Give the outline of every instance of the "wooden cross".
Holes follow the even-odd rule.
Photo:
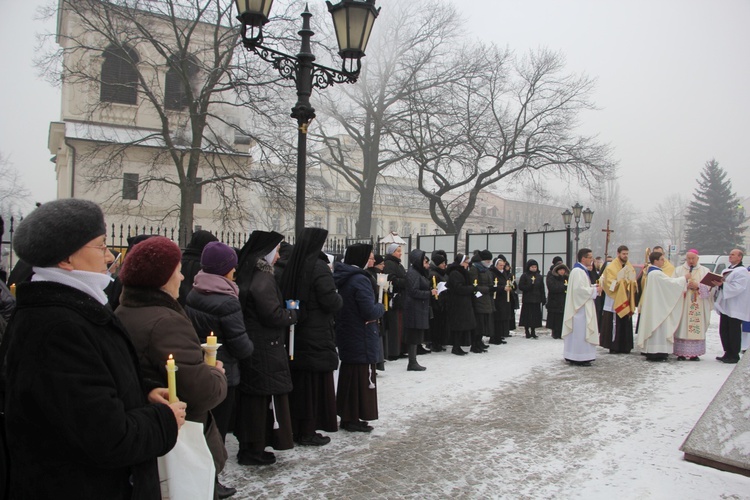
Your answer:
[[[614,231],[610,229],[610,221],[608,218],[607,223],[607,227],[606,229],[602,229],[602,232],[608,233],[606,234],[605,247],[605,262],[607,261],[608,255],[608,246],[610,242],[610,234],[615,232]]]

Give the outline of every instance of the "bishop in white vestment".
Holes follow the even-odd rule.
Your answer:
[[[692,249],[687,252],[685,263],[675,269],[675,277],[682,277],[690,275],[687,292],[683,294],[682,305],[682,313],[679,324],[674,337],[674,354],[678,356],[678,360],[691,360],[698,361],[700,356],[706,353],[706,334],[710,321],[711,310],[713,309],[713,299],[710,286],[700,283],[709,271],[706,267],[699,264],[699,256],[697,250]]]
[[[649,361],[664,361],[673,350],[674,335],[679,324],[682,313],[682,297],[687,288],[687,277],[670,278],[660,269],[663,264],[664,255],[659,252],[652,252],[649,257],[650,265],[648,269],[648,284],[645,289],[642,303],[639,329],[636,344]]]
[[[599,338],[597,314],[594,300],[602,290],[598,285],[591,285],[588,268],[592,264],[593,258],[592,251],[586,248],[579,250],[578,257],[579,261],[574,265],[569,277],[563,319],[562,337],[564,341],[564,357],[566,361],[576,365],[588,366],[596,357],[596,347],[599,343]]]

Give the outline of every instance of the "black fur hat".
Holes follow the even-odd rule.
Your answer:
[[[52,267],[65,260],[92,240],[107,233],[102,209],[94,202],[78,199],[61,199],[42,204],[21,221],[14,235],[13,247],[19,257],[33,266],[42,267]]]

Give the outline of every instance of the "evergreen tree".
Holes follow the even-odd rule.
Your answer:
[[[727,254],[734,248],[743,248],[743,233],[747,227],[741,226],[744,222],[740,203],[736,195],[732,190],[731,182],[724,171],[716,160],[713,159],[707,162],[698,181],[699,185],[694,194],[694,198],[687,206],[687,223],[686,238],[687,248],[695,248],[705,254]]]

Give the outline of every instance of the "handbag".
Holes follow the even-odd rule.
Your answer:
[[[210,500],[214,498],[214,489],[216,474],[214,463],[203,432],[203,424],[187,420],[179,430],[177,441],[173,449],[165,455],[158,458],[159,475],[162,495],[162,500]]]

